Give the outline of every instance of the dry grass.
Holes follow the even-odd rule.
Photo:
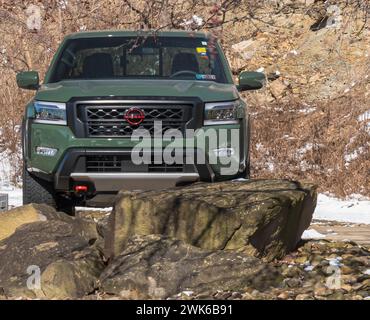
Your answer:
[[[366,96],[365,86],[360,86],[356,91],[333,100],[308,106],[300,101],[292,100],[282,103],[272,103],[264,107],[257,106],[249,108],[253,118],[252,157],[252,177],[285,178],[315,181],[320,187],[320,191],[328,191],[339,196],[344,196],[355,193],[359,193],[370,196],[370,129],[366,121],[359,121],[359,116],[370,111],[369,101]]]

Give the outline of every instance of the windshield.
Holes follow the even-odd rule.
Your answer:
[[[58,82],[64,80],[87,79],[125,79],[129,78],[160,79],[175,79],[209,81],[223,83],[227,82],[219,54],[218,49],[210,46],[207,39],[188,37],[136,37],[132,38],[124,37],[89,38],[69,40],[66,44],[56,63],[49,82]]]

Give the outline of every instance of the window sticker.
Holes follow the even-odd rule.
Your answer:
[[[197,74],[196,77],[197,80],[216,80],[216,75],[208,74]]]
[[[206,41],[202,41],[202,45],[204,46],[208,46],[208,43]]]
[[[197,53],[201,53],[199,54],[203,53],[207,53],[207,48],[203,47],[197,47],[196,49]]]

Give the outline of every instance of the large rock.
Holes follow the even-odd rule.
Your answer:
[[[98,236],[95,223],[82,219],[77,219],[58,212],[46,205],[32,205],[19,208],[2,214],[0,219],[1,223],[9,221],[11,216],[17,221],[23,222],[11,235],[0,241],[0,287],[7,296],[27,296],[33,298],[78,298],[94,290],[98,278],[105,265],[98,250],[93,246]],[[10,222],[10,227],[2,226],[4,230],[12,230],[14,224]],[[42,277],[37,278],[38,274]]]
[[[189,291],[195,294],[223,291],[242,291],[251,286],[259,290],[265,290],[281,283],[282,277],[277,268],[251,256],[233,251],[225,250],[212,251],[199,249],[182,241],[158,235],[150,235],[148,236],[135,236],[129,239],[124,250],[110,264],[101,275],[101,291],[127,299],[164,299],[185,291]]]
[[[16,208],[12,210],[0,214],[0,241],[8,237],[15,232],[16,229],[22,225],[33,222],[40,221],[45,221],[52,210],[53,209],[43,206],[30,204],[22,207]]]
[[[238,250],[264,257],[269,260],[280,258],[295,248],[300,239],[303,232],[309,226],[316,203],[316,186],[283,180],[251,180],[249,181],[233,181],[210,184],[201,183],[187,187],[160,191],[136,192],[121,192],[118,197],[113,212],[110,217],[110,231],[107,235],[105,248],[107,256],[111,258],[120,254],[124,248],[130,236],[137,235],[161,234],[182,240],[192,245],[210,250],[229,249]]]

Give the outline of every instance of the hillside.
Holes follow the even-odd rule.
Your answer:
[[[245,94],[253,121],[252,162],[252,174],[254,178],[267,177],[301,179],[314,181],[320,185],[320,191],[342,196],[354,194],[370,195],[370,142],[369,55],[370,43],[369,2],[364,0],[342,1],[299,0],[267,1],[256,2],[248,0],[216,2],[210,5],[200,1],[126,1],[106,0],[81,2],[74,0],[51,3],[43,1],[19,1],[20,5],[14,6],[12,1],[6,0],[0,3],[0,34],[3,41],[0,47],[0,98],[1,118],[0,152],[3,158],[2,181],[20,184],[21,157],[19,140],[21,117],[25,103],[32,95],[17,88],[15,81],[16,72],[23,70],[38,70],[43,75],[61,39],[68,33],[84,30],[105,29],[135,29],[139,28],[205,30],[210,32],[221,41],[226,51],[236,78],[240,70],[260,70],[266,73],[268,80],[266,88],[260,91]]]

